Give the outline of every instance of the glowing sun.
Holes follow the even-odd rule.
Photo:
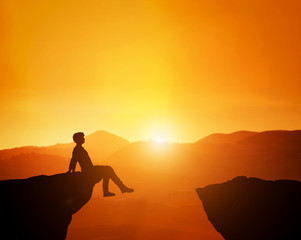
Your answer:
[[[156,121],[149,125],[148,130],[148,137],[149,141],[160,144],[169,143],[172,141],[174,141],[174,129],[169,121],[165,121],[161,120],[162,121]]]
[[[157,143],[166,143],[168,141],[167,138],[161,135],[159,135],[151,137],[151,141],[153,141]]]

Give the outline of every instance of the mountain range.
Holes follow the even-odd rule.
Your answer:
[[[104,131],[99,131],[87,136],[84,146],[95,164],[105,164],[127,169],[127,173],[134,171],[139,172],[147,171],[162,172],[166,174],[187,174],[196,181],[200,179],[199,169],[207,169],[203,177],[211,180],[212,175],[219,178],[232,177],[242,174],[265,178],[281,178],[294,179],[299,178],[301,153],[300,149],[301,141],[301,130],[292,131],[276,130],[260,132],[240,131],[228,134],[212,134],[193,143],[161,143],[140,141],[131,143],[125,139]],[[0,150],[0,169],[1,179],[12,178],[22,178],[37,174],[53,174],[67,171],[74,143],[66,143],[43,147],[30,146],[3,150]]]
[[[58,172],[63,172],[68,170],[69,163],[75,143],[71,142],[69,143],[61,143],[49,146],[38,147],[36,146],[27,146],[16,148],[0,150],[0,160],[1,164],[0,171],[1,179],[12,178],[24,178],[39,174],[54,174]],[[85,137],[86,141],[85,147],[92,159],[97,159],[97,161],[101,161],[117,150],[131,143],[125,139],[104,131],[97,131]]]
[[[86,137],[86,141],[85,148],[89,151],[90,155],[97,155],[103,158],[122,147],[130,143],[130,142],[125,139],[105,131],[97,131],[87,136]],[[16,148],[10,149],[0,150],[0,159],[8,158],[19,154],[35,152],[34,153],[53,155],[65,157],[70,157],[72,150],[75,145],[74,141],[69,143],[59,143],[54,145],[42,147],[32,146],[27,146]]]

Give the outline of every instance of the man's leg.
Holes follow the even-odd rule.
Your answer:
[[[125,186],[118,176],[116,174],[112,167],[108,166],[94,166],[95,171],[98,176],[98,174],[103,177],[103,188],[104,196],[113,196],[116,194],[109,192],[108,188],[109,186],[109,181],[111,178],[113,182],[118,186],[122,193],[127,192],[133,192],[134,190]]]
[[[110,178],[106,176],[104,177],[103,178],[103,193],[104,197],[113,196],[115,196],[115,193],[109,192],[109,180]]]

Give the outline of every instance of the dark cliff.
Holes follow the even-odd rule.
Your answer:
[[[0,201],[1,211],[1,235],[6,237],[6,239],[65,239],[67,233],[67,229],[72,219],[72,214],[76,213],[78,210],[90,200],[95,183],[99,181],[79,172],[67,174],[60,174],[49,176],[38,176],[25,179],[21,179],[0,181],[0,185],[1,197]]]
[[[237,177],[232,180],[224,183],[206,186],[205,188],[198,188],[197,192],[203,204],[204,209],[210,221],[218,232],[227,240],[248,240],[261,239],[265,240],[272,239],[301,239],[301,182],[290,180],[267,181],[256,178]]]

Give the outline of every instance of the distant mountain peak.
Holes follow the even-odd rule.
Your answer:
[[[117,150],[131,143],[124,138],[118,136],[109,132],[102,130],[98,130],[86,136],[86,142],[84,145],[85,148],[87,148],[88,152],[95,156],[97,155],[97,158],[104,158],[111,154]],[[66,157],[70,157],[72,153],[72,150],[76,143],[70,141],[69,143],[60,143],[53,145],[41,147],[33,146],[29,146],[10,149],[0,150],[0,159],[6,159],[11,157],[17,155],[24,153],[32,152],[44,154],[55,155]],[[72,136],[69,137],[72,139]]]
[[[97,130],[92,133],[87,136],[94,135],[115,135],[116,137],[116,135],[107,131],[103,130]]]
[[[254,135],[247,137],[248,138],[241,139],[240,143],[247,144],[255,144],[259,145],[268,144],[281,144],[281,145],[290,143],[291,144],[298,144],[301,140],[301,130],[271,130],[267,131],[264,131]]]
[[[88,144],[93,142],[94,143],[98,143],[96,142],[103,143],[113,143],[111,142],[118,143],[129,144],[130,142],[124,138],[116,135],[112,133],[102,130],[98,130],[88,135],[86,135],[87,142]]]
[[[255,132],[243,130],[241,131],[237,131],[232,133],[226,134],[228,133],[215,133],[201,139],[202,140],[197,141],[197,143],[209,143],[220,144],[229,143],[233,144],[243,139],[257,134],[259,132]]]

